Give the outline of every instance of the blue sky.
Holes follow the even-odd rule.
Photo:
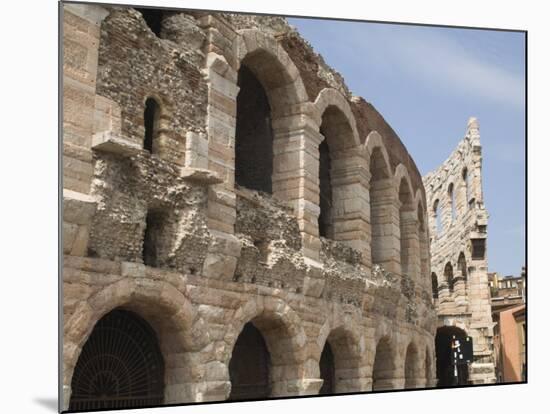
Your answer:
[[[447,159],[464,135],[468,118],[473,115],[479,119],[483,159],[483,187],[485,204],[490,216],[488,232],[488,258],[490,271],[497,271],[503,275],[518,274],[525,261],[525,149],[524,68],[525,54],[523,33],[355,22],[291,18],[290,22],[325,60],[328,64],[342,74],[352,93],[363,97],[374,105],[398,134],[415,160],[422,175],[431,171]]]

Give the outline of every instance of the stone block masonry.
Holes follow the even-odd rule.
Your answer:
[[[283,18],[182,11],[156,11],[153,15],[127,7],[64,5],[64,85],[63,143],[64,153],[63,370],[64,408],[98,407],[97,398],[130,407],[134,404],[218,401],[239,396],[283,396],[334,393],[435,386],[436,380],[434,336],[438,319],[431,294],[428,211],[432,201],[427,199],[419,172],[399,138],[373,106],[350,93],[343,80]],[[159,375],[142,394],[124,398],[104,382],[103,398],[90,396],[81,381],[100,381],[88,372],[84,360],[107,358],[104,353],[92,354],[86,343],[102,339],[99,327],[115,314],[147,327],[148,342],[164,366]],[[484,273],[480,261],[468,278],[481,286]],[[464,303],[464,290],[456,279],[453,301]],[[254,389],[246,388],[246,379],[257,378]],[[439,275],[441,263],[431,261]],[[258,364],[247,364],[251,354]],[[258,142],[269,143],[267,151]]]
[[[488,279],[488,270],[486,250],[488,214],[484,206],[482,187],[482,157],[478,119],[469,118],[465,135],[448,159],[436,170],[426,175],[424,180],[427,196],[429,212],[432,287],[438,315],[438,328],[442,330],[458,327],[457,335],[461,333],[472,337],[474,346],[474,360],[469,369],[469,382],[476,384],[492,383],[496,381],[493,354],[493,327]]]

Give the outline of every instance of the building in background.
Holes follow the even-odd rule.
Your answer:
[[[486,251],[488,214],[484,206],[482,187],[482,159],[478,120],[470,117],[465,136],[450,156],[440,167],[423,177],[428,203],[430,238],[432,291],[438,317],[436,344],[438,386],[444,386],[456,384],[480,384],[496,382],[493,349],[493,327]],[[463,340],[468,336],[472,337],[474,358],[471,364],[458,367],[458,380],[454,378],[454,369],[450,356],[450,343],[453,338]]]
[[[526,270],[523,266],[520,276],[511,276],[499,277],[498,273],[492,273],[490,283],[492,297],[491,299],[493,320],[495,324],[494,329],[495,357],[497,378],[497,382],[517,382],[526,380],[526,305],[525,300]]]

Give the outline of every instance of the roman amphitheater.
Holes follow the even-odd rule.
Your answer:
[[[454,287],[443,282],[445,258],[430,264],[430,226],[434,196],[427,198],[424,185],[432,189],[434,180],[423,181],[417,167],[397,135],[371,104],[351,94],[342,79],[283,18],[200,12],[125,8],[65,3],[63,17],[63,350],[62,359],[63,409],[76,410],[432,387],[436,385],[436,356],[437,304],[449,310],[445,324],[454,324],[460,313],[450,303],[464,304],[464,277],[449,278]],[[483,284],[481,261],[470,279]],[[447,248],[452,266],[461,269],[461,259]],[[432,297],[432,270],[439,282],[437,300]]]

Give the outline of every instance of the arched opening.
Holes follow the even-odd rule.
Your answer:
[[[229,398],[231,400],[262,399],[269,397],[271,392],[270,375],[271,359],[264,339],[260,331],[250,322],[246,323],[235,344],[229,365],[229,372],[231,384],[231,392]]]
[[[321,355],[319,364],[320,372],[320,378],[324,380],[322,387],[319,392],[321,394],[328,394],[360,391],[361,387],[360,381],[361,375],[359,369],[361,365],[361,355],[359,351],[357,335],[343,326],[339,326],[330,332],[327,338]]]
[[[418,237],[420,258],[420,279],[424,285],[429,279],[429,245],[427,229],[424,218],[424,210],[421,202],[419,202],[417,206]]]
[[[453,183],[450,183],[448,189],[448,195],[449,199],[450,211],[451,224],[455,221],[456,217],[456,205],[455,200],[454,187]]]
[[[449,292],[453,292],[454,290],[454,279],[453,268],[450,262],[448,262],[445,266],[444,270],[445,282],[446,280],[448,286]]]
[[[258,79],[249,67],[243,62],[238,73],[238,85],[240,89],[237,98],[237,107],[235,141],[235,182],[239,185],[254,190],[265,192],[271,194],[272,190],[273,156],[273,137],[271,109],[266,91]]]
[[[117,308],[107,314],[97,322],[90,336],[83,347],[74,370],[71,386],[70,410],[110,409],[160,405],[164,402],[164,362],[155,333],[148,323],[136,314],[123,309]]]
[[[392,347],[389,338],[382,338],[378,343],[376,349],[375,358],[373,366],[372,383],[372,387],[373,391],[380,390],[394,389],[394,385],[393,381],[395,373],[395,365]]]
[[[463,252],[462,251],[459,255],[458,261],[457,263],[458,267],[458,271],[459,271],[461,276],[465,282],[468,280],[468,273],[466,261],[465,256]]]
[[[416,255],[415,248],[415,243],[418,243],[418,239],[414,240],[417,234],[416,219],[414,214],[411,191],[407,183],[406,179],[402,178],[400,184],[399,189],[400,211],[399,209],[400,239],[400,249],[401,271],[402,275],[413,276],[414,272],[412,266]]]
[[[405,362],[405,389],[416,388],[418,384],[419,370],[419,357],[417,349],[415,345],[412,342],[407,348]]]
[[[323,349],[320,360],[320,377],[323,381],[323,384],[319,392],[320,395],[334,394],[335,390],[335,373],[334,356],[330,345],[327,340]]]
[[[141,13],[147,25],[150,29],[157,37],[160,36],[161,29],[162,27],[162,23],[163,11],[161,10],[150,8],[136,8],[136,10]]]
[[[433,271],[431,275],[432,291],[432,295],[434,299],[438,299],[438,291],[439,289],[437,276]]]
[[[152,209],[147,212],[143,242],[143,261],[145,265],[153,267],[160,267],[160,260],[163,249],[166,225],[167,221],[167,216],[163,211]]]
[[[464,192],[464,208],[466,211],[469,207],[470,195],[470,181],[468,169],[465,166],[462,172],[462,176]]]
[[[331,163],[329,149],[326,138],[321,143],[319,147],[319,183],[320,189],[319,193],[320,213],[318,220],[319,232],[319,236],[327,238],[333,238],[332,225],[332,190],[330,173]]]
[[[370,159],[370,173],[371,175],[369,188],[370,208],[371,242],[371,254],[372,264],[383,264],[390,259],[386,247],[391,244],[391,238],[392,234],[387,230],[392,228],[392,216],[390,206],[392,202],[391,186],[389,184],[390,175],[388,166],[384,158],[380,147],[376,147],[372,152]]]
[[[451,346],[453,339],[457,339],[462,342],[466,339],[466,334],[462,329],[451,326],[437,328],[436,339],[436,367],[438,382],[438,386],[468,385],[468,366],[465,364],[457,365],[455,373],[455,366],[453,365],[452,350]]]
[[[145,103],[144,118],[144,129],[145,127],[144,143],[143,145],[144,149],[151,153],[155,153],[155,141],[158,137],[160,120],[160,107],[157,101],[153,98],[148,98]]]
[[[347,118],[339,108],[333,105],[329,105],[325,110],[322,116],[320,132],[324,138],[319,147],[319,198],[320,214],[318,219],[319,229],[319,236],[335,240],[335,234],[339,231],[336,227],[339,221],[342,221],[343,207],[340,205],[344,199],[339,188],[335,183],[335,179],[338,175],[337,171],[339,152],[347,147],[353,142],[352,135],[352,131]]]
[[[439,199],[436,199],[433,205],[433,211],[435,227],[435,233],[438,237],[441,233],[442,229],[442,227],[441,206],[440,205]]]
[[[243,306],[239,317],[230,323],[228,334],[237,341],[248,345],[243,348],[248,351],[239,352],[235,345],[228,344],[232,352],[224,352],[223,359],[230,371],[230,378],[236,378],[232,383],[236,386],[235,391],[240,389],[238,398],[249,399],[284,396],[291,394],[288,387],[289,382],[298,381],[302,378],[305,353],[305,345],[297,338],[305,335],[301,324],[297,315],[289,309],[284,315],[274,309],[280,310],[282,303],[279,299],[265,296],[264,301],[264,308],[253,312],[244,311],[250,307]]]

